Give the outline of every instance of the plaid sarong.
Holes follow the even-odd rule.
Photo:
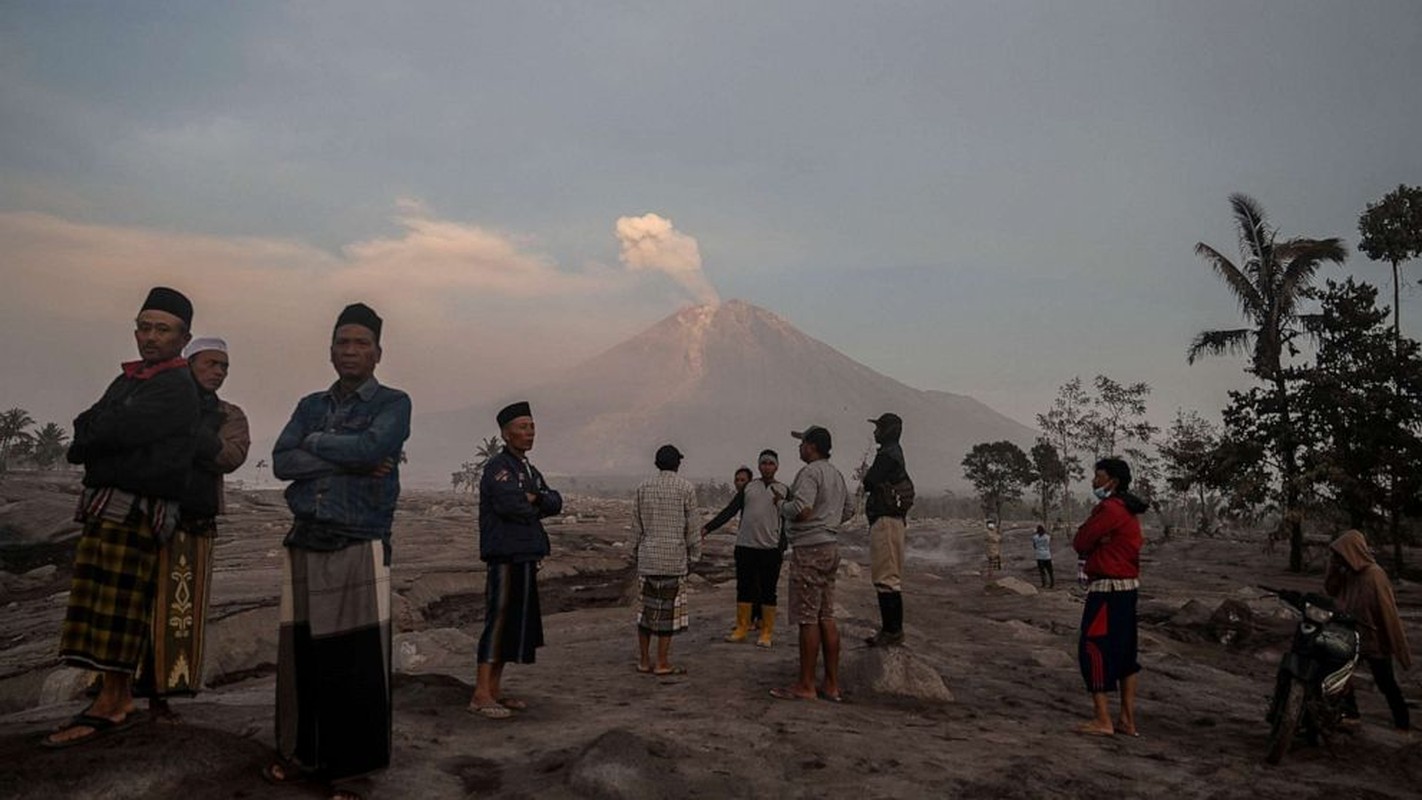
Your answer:
[[[210,522],[195,526],[185,521],[170,540],[160,547],[156,575],[156,589],[150,640],[135,687],[135,695],[144,697],[193,696],[201,688],[205,626],[212,572],[215,529]]]
[[[535,562],[492,562],[488,564],[486,579],[486,608],[485,625],[478,643],[477,663],[502,663],[509,662],[531,664],[535,662],[537,648],[544,644],[540,605],[536,578],[537,566]]]
[[[385,565],[383,543],[362,540],[336,551],[315,551],[292,547],[285,548],[283,591],[281,600],[276,697],[276,734],[279,753],[312,777],[330,781],[360,776],[388,766],[391,752],[391,596],[389,567]]]
[[[65,663],[85,669],[132,674],[139,666],[150,633],[154,577],[159,545],[145,515],[133,514],[123,523],[100,517],[87,520],[75,553],[74,570],[66,614],[61,633],[60,656]]]
[[[640,629],[659,636],[670,636],[683,631],[689,627],[689,617],[685,587],[685,578],[680,576],[644,576],[642,580],[640,608],[635,622]]]

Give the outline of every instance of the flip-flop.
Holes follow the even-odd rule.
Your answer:
[[[512,710],[524,710],[528,707],[526,702],[520,699],[514,698],[505,698],[498,701],[502,707]]]
[[[650,666],[646,667],[640,665],[636,665],[636,671],[640,674],[651,674],[653,670]]]
[[[514,716],[514,712],[510,709],[502,705],[495,704],[486,706],[476,706],[472,705],[468,707],[469,712],[493,720],[501,720],[508,719]]]
[[[817,699],[813,696],[808,697],[799,695],[787,688],[776,687],[769,690],[769,695],[776,699],[791,701],[809,701]]]
[[[261,772],[262,778],[267,782],[273,785],[292,785],[304,783],[307,779],[302,770],[290,764],[279,762],[273,762],[264,766]]]
[[[50,749],[61,749],[78,745],[119,732],[132,727],[140,721],[141,712],[131,711],[121,720],[116,721],[105,717],[87,714],[80,714],[70,720],[71,724],[57,733],[79,727],[87,727],[93,729],[92,733],[72,739],[57,741],[47,736],[40,741],[41,746]]]
[[[1072,729],[1074,733],[1085,736],[1099,737],[1104,738],[1109,738],[1115,736],[1114,731],[1109,732],[1096,729],[1084,724],[1076,726]]]
[[[654,669],[651,673],[657,676],[677,676],[687,674],[687,668],[680,666],[673,666],[666,670]]]
[[[843,697],[842,693],[831,694],[823,691],[824,690],[817,690],[817,697],[834,703],[843,703]]]

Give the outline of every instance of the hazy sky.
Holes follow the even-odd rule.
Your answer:
[[[1065,379],[1102,373],[1155,386],[1153,415],[1163,423],[1178,405],[1216,414],[1226,389],[1244,382],[1236,358],[1187,367],[1183,355],[1195,331],[1237,323],[1234,301],[1191,251],[1200,239],[1235,253],[1227,196],[1236,190],[1256,196],[1285,235],[1341,236],[1355,249],[1357,215],[1399,183],[1422,184],[1422,3],[1400,2],[1158,2],[268,3],[8,2],[0,8],[0,405],[25,407],[40,421],[72,419],[132,355],[131,318],[150,284],[172,284],[195,299],[197,333],[225,335],[235,348],[227,395],[250,410],[259,436],[272,436],[299,394],[330,382],[324,347],[336,312],[349,300],[368,300],[387,317],[384,380],[412,391],[418,411],[444,409],[539,380],[606,348],[686,304],[718,293],[763,305],[854,358],[913,386],[967,393],[1030,425]],[[1386,286],[1389,270],[1356,254],[1338,276],[1351,272]],[[1422,291],[1404,296],[1404,328],[1422,336]]]

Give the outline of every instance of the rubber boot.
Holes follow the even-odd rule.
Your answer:
[[[777,610],[776,606],[768,606],[762,606],[762,612],[760,632],[756,644],[759,647],[763,647],[767,648],[772,646],[772,638]]]
[[[880,631],[865,640],[868,646],[875,647],[894,645],[902,643],[902,611],[901,594],[897,592],[881,592],[877,594],[880,610],[882,623]]]
[[[736,623],[735,627],[731,633],[725,637],[725,641],[730,642],[740,642],[746,640],[751,619],[752,603],[737,603]]]

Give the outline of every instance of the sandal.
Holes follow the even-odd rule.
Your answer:
[[[120,720],[115,721],[106,717],[82,713],[71,719],[70,724],[42,739],[40,743],[44,748],[59,749],[75,746],[131,728],[140,721],[141,713],[137,711],[130,711]],[[52,738],[55,734],[85,726],[91,729],[91,733],[71,739],[59,740]]]
[[[687,675],[687,668],[680,666],[672,666],[665,669],[656,669],[652,670],[652,674],[659,676],[670,676]]]
[[[513,698],[505,698],[498,701],[499,705],[507,709],[518,711],[527,709],[527,703],[521,699]]]
[[[493,720],[502,720],[511,718],[514,714],[511,709],[503,705],[498,704],[483,706],[471,705],[467,707],[469,712]]]

